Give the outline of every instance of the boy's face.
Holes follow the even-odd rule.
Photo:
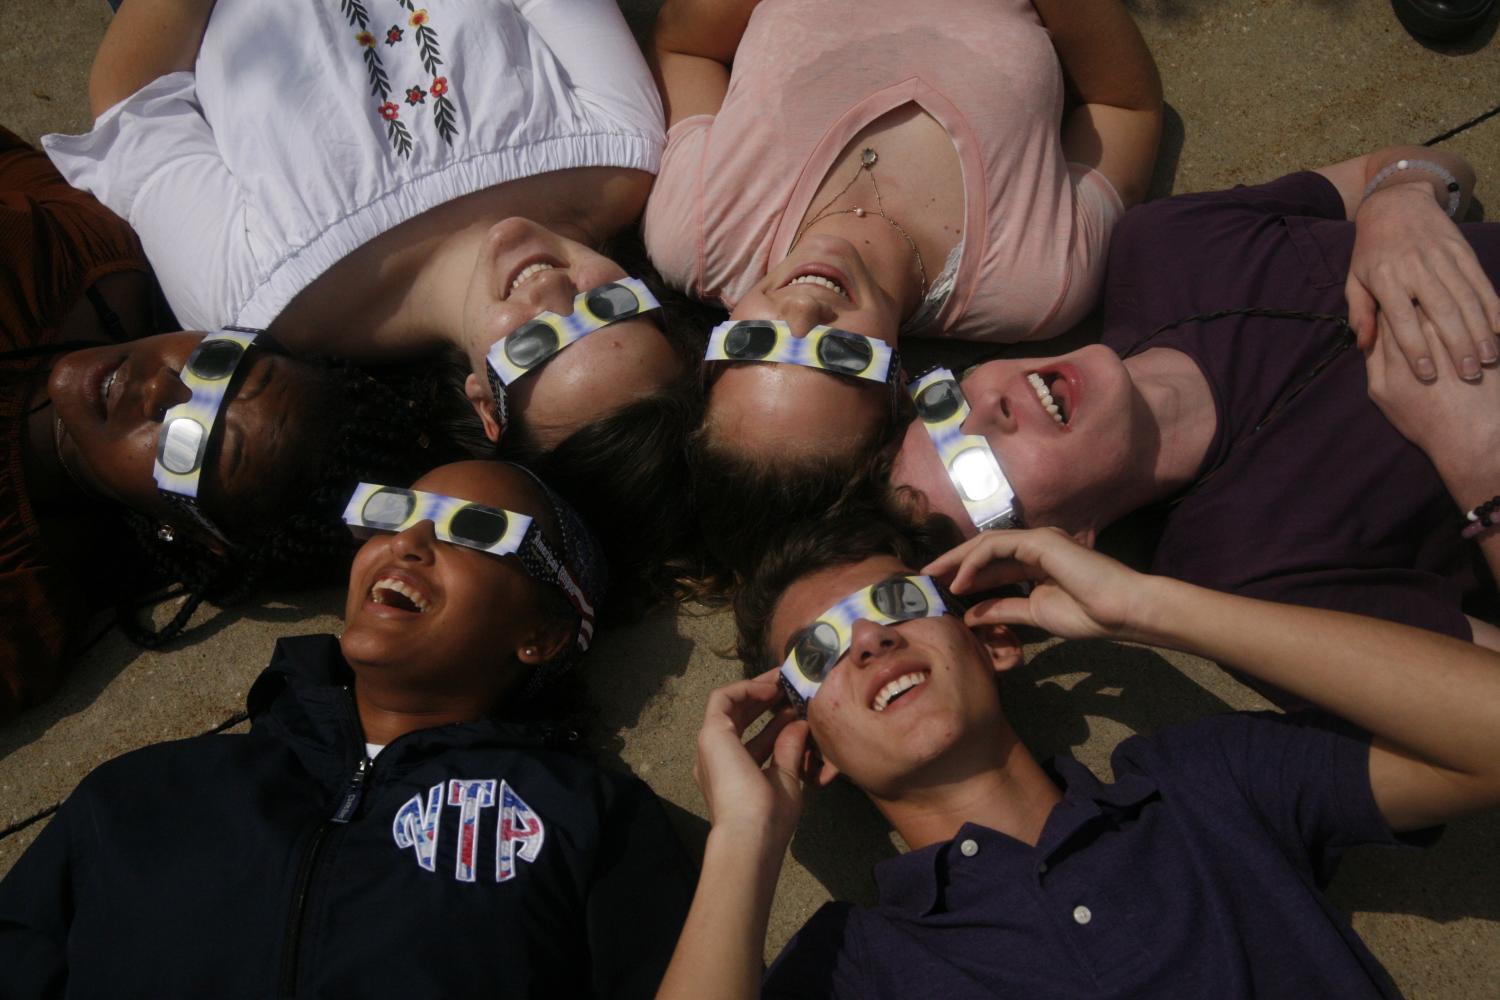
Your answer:
[[[517,555],[497,556],[435,539],[432,521],[422,521],[400,533],[378,532],[363,544],[352,563],[341,648],[357,675],[380,670],[382,682],[438,697],[473,697],[486,709],[523,680],[527,664],[548,659],[558,640],[541,600],[541,585],[524,572]],[[535,484],[521,470],[494,462],[467,462],[441,467],[418,480],[412,487],[531,515],[556,538],[546,504]]]
[[[981,641],[956,616],[946,615],[886,625],[862,619],[853,625],[851,648],[839,659],[808,706],[808,721],[823,758],[876,798],[892,799],[911,786],[966,766],[974,751],[986,757],[1008,729],[1001,713],[994,673],[1020,662],[1019,646],[1007,630],[999,629]],[[879,556],[809,574],[790,586],[777,604],[768,634],[772,655],[783,659],[794,636],[849,594],[892,577],[916,572],[892,556]],[[922,681],[878,708],[883,688],[908,675],[919,675]]]

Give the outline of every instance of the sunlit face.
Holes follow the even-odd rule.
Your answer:
[[[1020,653],[1011,639],[995,660],[957,616],[944,615],[883,626],[864,619],[854,623],[851,648],[839,659],[808,706],[808,723],[824,757],[863,789],[879,797],[892,797],[932,768],[951,763],[951,754],[994,742],[1002,719],[994,671],[1018,662]],[[767,634],[771,652],[778,660],[785,656],[795,635],[852,592],[890,578],[915,572],[893,556],[880,556],[806,575],[788,588],[777,605]],[[886,700],[894,684],[907,689],[892,700]],[[909,687],[913,674],[921,681]]]
[[[998,360],[976,366],[960,384],[972,411],[962,430],[985,437],[1015,490],[1022,514],[1028,526],[1056,526],[1072,531],[1102,528],[1115,513],[1113,495],[1124,477],[1149,458],[1154,438],[1148,421],[1142,418],[1140,397],[1125,366],[1114,352],[1099,344],[1057,358]],[[970,537],[977,532],[919,420],[908,425],[893,467],[892,481],[922,494],[929,509],[950,516]],[[1045,390],[1039,390],[1032,376],[1039,376]]]
[[[159,492],[152,471],[162,418],[170,407],[188,400],[192,393],[177,377],[203,335],[177,332],[73,352],[60,358],[49,375],[48,392],[63,429],[59,451],[64,464],[86,490],[192,534],[199,529]],[[200,484],[200,501],[211,519],[231,535],[260,527],[254,520],[283,499],[288,484],[299,480],[308,458],[322,450],[321,422],[313,418],[318,378],[312,366],[252,346],[241,366],[216,424]]]
[[[341,648],[354,671],[379,670],[386,682],[396,681],[414,691],[450,697],[471,696],[478,703],[490,705],[522,681],[527,664],[546,659],[557,650],[552,644],[530,656],[525,651],[551,642],[536,637],[548,625],[540,584],[527,575],[517,555],[498,556],[435,539],[432,521],[426,519],[399,533],[376,532],[360,547],[351,567]],[[516,467],[494,462],[464,462],[441,467],[415,481],[413,488],[528,514],[555,539],[556,528],[549,508],[535,483]],[[562,638],[571,641],[570,628]]]
[[[855,449],[875,446],[872,436],[890,411],[890,387],[791,364],[752,362],[726,362],[713,364],[706,421],[716,438],[752,453],[847,456]],[[730,316],[734,319],[777,319],[786,321],[798,337],[821,324],[862,334],[895,346],[900,319],[898,305],[880,288],[852,243],[837,237],[811,233],[799,242],[795,250],[740,299]]]
[[[546,310],[569,316],[578,293],[626,276],[624,270],[608,258],[527,219],[511,218],[494,225],[488,232],[474,269],[463,310],[463,336],[473,374],[468,389],[492,439],[497,439],[501,429],[495,425],[484,356],[495,342]],[[531,434],[543,447],[554,447],[573,432],[630,403],[656,394],[682,372],[682,363],[654,318],[642,317],[611,324],[572,344],[507,387],[511,414],[522,414]]]

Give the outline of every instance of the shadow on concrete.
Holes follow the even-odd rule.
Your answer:
[[[1156,164],[1146,198],[1152,200],[1171,195],[1174,190],[1180,157],[1185,141],[1185,124],[1179,112],[1169,103],[1163,105],[1162,129]]]
[[[57,693],[0,727],[0,760],[32,742],[62,720],[87,710],[119,674],[146,652],[127,639],[117,628],[110,626],[69,669]],[[329,588],[292,595],[265,596],[262,603],[246,603],[212,611],[207,619],[189,628],[182,636],[160,648],[164,652],[186,648],[210,639],[237,622],[295,623],[326,614],[340,615],[343,610],[343,590]],[[97,627],[104,628],[109,616],[96,617]],[[272,651],[268,644],[263,657],[268,662]]]
[[[1445,923],[1462,918],[1500,919],[1500,815],[1490,814],[1450,823],[1436,847],[1421,852],[1371,849],[1352,851],[1345,860],[1329,889],[1330,898],[1344,911],[1410,914]]]
[[[621,756],[625,744],[621,732],[638,727],[644,710],[668,677],[681,677],[685,672],[693,650],[692,640],[677,631],[677,607],[665,607],[630,625],[615,627],[590,653],[583,670],[584,694],[578,705],[588,729],[586,743],[620,770],[631,770]]]
[[[868,906],[876,904],[877,898],[872,866],[899,853],[891,838],[891,827],[861,791],[846,781],[840,780],[826,788],[810,789],[805,799],[804,811],[791,847],[792,856],[837,900]]]

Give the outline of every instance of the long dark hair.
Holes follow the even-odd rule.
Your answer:
[[[456,405],[443,390],[449,375],[436,366],[406,376],[376,375],[348,364],[313,362],[318,398],[308,401],[309,409],[325,422],[322,450],[299,464],[307,472],[282,488],[288,511],[245,538],[233,538],[234,548],[225,555],[181,532],[167,541],[155,521],[130,509],[124,512],[152,582],[180,583],[185,597],[173,617],[160,628],[143,622],[135,599],[123,597],[117,605],[119,625],[128,637],[142,646],[157,647],[178,636],[204,600],[226,605],[245,598],[264,585],[334,583],[344,576],[355,544],[340,515],[354,485],[361,480],[405,485],[432,468],[461,458],[484,457],[491,449],[471,408]]]
[[[600,538],[612,568],[611,617],[629,619],[661,599],[680,595],[682,579],[693,574],[686,560],[693,550],[686,449],[688,435],[701,419],[701,389],[698,372],[713,311],[668,288],[646,256],[638,230],[633,227],[606,242],[598,251],[647,284],[662,306],[660,325],[680,364],[680,374],[653,395],[628,404],[569,435],[554,448],[543,448],[524,421],[514,414],[499,448],[499,457],[526,465],[578,510]]]

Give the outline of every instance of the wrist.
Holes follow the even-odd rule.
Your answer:
[[[1451,219],[1456,219],[1463,195],[1462,186],[1456,175],[1441,164],[1428,160],[1412,158],[1403,158],[1385,166],[1371,178],[1364,189],[1360,203],[1361,209],[1374,196],[1383,192],[1404,191],[1422,194],[1435,200]]]
[[[1170,645],[1184,614],[1188,587],[1180,582],[1166,577],[1141,574],[1135,591],[1135,595],[1127,607],[1127,612],[1117,629],[1119,640],[1149,645]]]

